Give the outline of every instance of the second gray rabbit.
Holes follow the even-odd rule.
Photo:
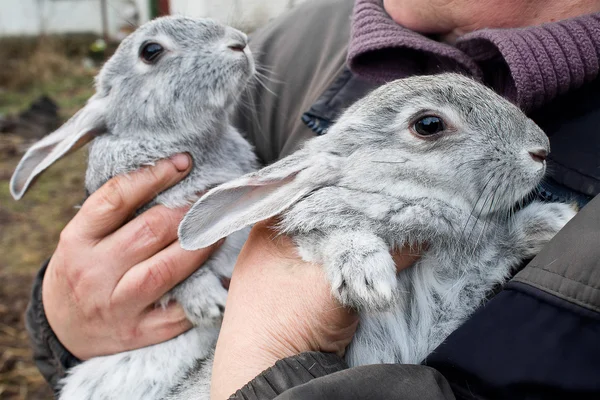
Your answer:
[[[182,246],[188,249],[204,247],[240,229],[279,214],[281,232],[292,236],[303,259],[322,264],[332,286],[332,293],[342,304],[360,310],[359,328],[345,356],[350,366],[377,363],[420,363],[482,303],[494,286],[504,282],[513,270],[525,260],[534,256],[576,213],[569,204],[532,202],[520,209],[516,206],[539,184],[545,173],[549,142],[543,131],[516,107],[489,89],[468,78],[453,73],[394,81],[377,89],[349,108],[329,130],[328,134],[309,140],[301,150],[267,167],[212,189],[193,206],[180,225],[179,233]],[[391,251],[407,244],[426,247],[421,259],[413,266],[397,274]],[[172,398],[188,398],[202,385],[202,374],[199,378],[183,386]]]
[[[86,189],[91,194],[113,176],[126,173],[181,152],[187,152],[193,157],[193,168],[187,177],[176,185],[158,195],[138,213],[156,204],[161,204],[171,208],[188,205],[198,197],[198,193],[256,169],[257,164],[252,148],[228,121],[239,97],[256,70],[243,33],[210,20],[179,17],[166,17],[144,24],[122,42],[114,55],[105,64],[96,79],[96,93],[80,111],[60,128],[32,146],[18,165],[11,181],[11,192],[16,199],[20,198],[39,174],[60,158],[92,139],[86,176]],[[195,328],[167,342],[108,356],[92,358],[73,368],[61,382],[60,400],[99,400],[112,399],[141,400],[162,398],[195,365],[209,356],[216,340],[227,294],[220,279],[230,277],[236,258],[247,236],[247,231],[240,231],[230,236],[224,244],[202,267],[163,297],[162,304],[176,298]]]

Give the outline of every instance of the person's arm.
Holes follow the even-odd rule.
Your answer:
[[[177,227],[186,209],[171,210],[159,205],[130,220],[135,210],[150,200],[154,194],[171,186],[188,174],[191,164],[188,155],[180,155],[127,175],[113,178],[87,199],[78,213],[63,230],[55,253],[38,274],[26,316],[27,327],[32,343],[36,365],[54,389],[67,370],[83,359],[119,352],[165,341],[189,329],[190,325],[180,305],[173,304],[165,309],[154,307],[155,301],[200,266],[217,247],[191,252],[181,249],[177,240]]]
[[[269,398],[319,377],[344,370],[347,366],[340,357],[351,340],[359,321],[355,313],[341,306],[332,296],[330,285],[321,266],[301,260],[291,239],[280,235],[274,241],[275,233],[269,220],[258,224],[254,227],[236,263],[230,285],[227,305],[216,349],[212,375],[211,398],[221,400],[245,386],[236,396],[240,398],[258,399]],[[395,258],[398,270],[406,268],[415,262],[417,256],[409,255],[408,248],[404,255],[398,254]],[[339,379],[344,383],[347,372],[343,372]],[[316,381],[312,385],[324,384]]]

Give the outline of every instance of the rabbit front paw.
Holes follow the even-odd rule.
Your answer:
[[[395,264],[388,248],[380,237],[369,234],[357,232],[339,234],[329,238],[324,257],[326,272],[332,287],[333,294],[342,304],[360,310],[385,310],[393,304],[397,285]]]
[[[193,325],[197,326],[203,324],[214,324],[219,322],[222,318],[225,308],[228,292],[222,279],[211,271],[203,271],[200,269],[175,288],[161,299],[161,304],[173,299],[181,304],[185,312],[187,317]]]
[[[535,201],[517,213],[513,222],[513,237],[515,240],[514,248],[520,249],[524,258],[531,258],[538,254],[541,250],[577,213],[576,205],[563,203],[544,203]]]

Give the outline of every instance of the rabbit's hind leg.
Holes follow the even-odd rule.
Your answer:
[[[327,234],[320,243],[319,252],[328,278],[332,286],[332,291],[334,295],[342,304],[360,310],[383,310],[389,308],[393,303],[395,290],[397,285],[395,264],[390,253],[389,247],[383,239],[370,232],[364,231],[356,231],[338,230]],[[312,241],[313,248],[315,243]]]

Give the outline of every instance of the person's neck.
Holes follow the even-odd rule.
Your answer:
[[[413,19],[407,20],[409,14],[401,6],[401,1],[393,0],[384,0],[383,5],[385,10],[395,22],[420,33],[436,35],[439,41],[453,44],[459,37],[471,32],[486,28],[515,28],[540,25],[576,17],[600,11],[600,0],[533,0],[521,9],[505,14],[499,13],[500,17],[496,20],[487,13],[463,11],[450,8],[446,9],[445,6],[451,7],[454,2],[442,3],[442,5],[432,4],[429,11],[435,15],[446,15],[434,24]],[[510,14],[510,18],[505,16]]]

